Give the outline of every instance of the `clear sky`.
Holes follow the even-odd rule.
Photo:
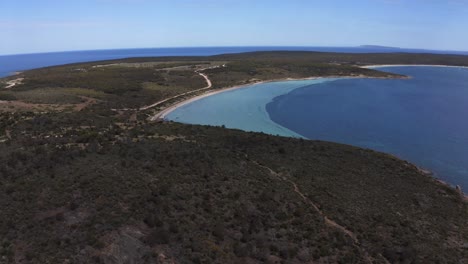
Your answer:
[[[127,48],[161,47],[220,46],[353,46],[369,44],[410,48],[420,48],[446,50],[468,50],[468,0],[78,0],[0,0],[0,54],[9,54],[54,51]]]

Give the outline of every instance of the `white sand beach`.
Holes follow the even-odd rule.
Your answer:
[[[425,67],[439,67],[458,68],[468,68],[468,66],[460,66],[442,65],[437,65],[419,64],[382,64],[380,65],[373,65],[359,66],[362,68],[369,68],[388,67],[404,67],[408,66]]]

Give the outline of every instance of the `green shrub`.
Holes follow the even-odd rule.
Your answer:
[[[170,239],[170,235],[169,231],[163,228],[157,228],[151,232],[146,238],[146,242],[148,245],[153,246],[159,244],[165,244],[169,243]]]
[[[12,101],[17,100],[16,95],[15,97],[12,93],[6,92],[0,92],[0,100],[7,101]]]

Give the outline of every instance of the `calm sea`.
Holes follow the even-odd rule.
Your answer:
[[[394,154],[433,171],[438,177],[451,183],[461,185],[468,191],[468,83],[468,68],[416,67],[388,67],[381,70],[410,75],[414,78],[407,80],[348,79],[331,79],[269,83],[220,94],[187,105],[170,114],[168,118],[188,123],[223,125],[229,127],[289,136],[301,136],[307,138],[334,141],[369,148]],[[15,72],[34,68],[80,62],[136,57],[167,56],[199,56],[256,51],[281,50],[293,50],[364,53],[373,52],[418,52],[468,54],[464,52],[365,47],[208,47],[204,48],[168,48],[80,51],[0,56],[0,78]]]
[[[413,76],[408,80],[348,79],[331,81],[296,89],[287,94],[277,97],[265,106],[271,119],[276,123],[308,138],[339,142],[394,154],[432,171],[440,178],[454,185],[458,184],[468,190],[468,68],[418,67],[387,67],[380,70]]]
[[[468,190],[468,69],[464,68],[422,67],[387,67],[380,70],[409,75],[412,79],[327,79],[266,83],[215,95],[184,106],[169,114],[166,118],[186,123],[218,125],[250,131],[258,131],[286,136],[295,136],[344,143],[394,154],[419,166],[433,171],[437,177],[455,185],[461,185],[464,190]]]
[[[461,54],[468,55],[468,52],[450,51],[441,51],[414,49],[406,49],[375,47],[285,47],[209,47],[187,48],[159,48],[137,49],[101,50],[61,52],[14,55],[0,56],[0,77],[5,77],[15,72],[30,69],[72,63],[94,61],[116,59],[135,57],[174,56],[205,56],[229,53],[235,53],[257,51],[286,50],[295,51],[310,51],[333,52],[367,53],[374,52],[387,52],[442,53]]]

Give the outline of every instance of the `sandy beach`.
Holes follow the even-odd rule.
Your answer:
[[[319,77],[294,78],[287,78],[277,79],[262,81],[258,81],[246,84],[230,87],[222,88],[218,90],[212,90],[206,93],[193,97],[187,99],[174,104],[164,109],[155,115],[150,118],[151,121],[155,121],[157,120],[164,119],[167,115],[175,110],[180,107],[190,103],[204,98],[210,96],[220,93],[238,89],[246,88],[246,87],[258,84],[276,82],[290,81],[313,80],[328,78],[341,78],[345,79],[354,78],[386,78],[388,77],[380,77],[358,76],[323,76]],[[191,91],[186,94],[192,93]],[[208,77],[206,81],[209,81]],[[168,101],[167,99],[163,101]],[[143,108],[139,110],[144,110]],[[205,88],[200,90],[207,89]]]
[[[180,107],[190,103],[204,98],[210,96],[220,93],[243,88],[253,85],[257,84],[273,82],[289,81],[308,80],[312,80],[324,78],[383,78],[381,77],[355,76],[326,76],[320,77],[298,78],[289,78],[277,79],[265,81],[259,81],[246,84],[223,88],[218,90],[208,90],[211,86],[211,82],[207,76],[203,74],[203,76],[206,80],[209,86],[199,90],[206,90],[209,92],[193,97],[192,97],[169,106],[150,118],[151,122],[152,121],[163,119],[170,113]],[[362,68],[392,67],[414,66],[421,67],[439,67],[462,68],[468,68],[468,66],[460,66],[438,65],[414,64],[383,64],[379,65],[373,65],[359,66]],[[167,99],[152,105],[148,107],[141,108],[140,110],[144,110],[153,106],[169,100]],[[189,94],[193,92],[189,92],[185,94]]]
[[[213,90],[208,92],[182,101],[172,105],[166,108],[150,118],[151,121],[155,121],[159,119],[164,119],[167,115],[175,110],[180,107],[195,101],[217,94],[238,89],[246,88],[247,87],[258,84],[274,82],[289,81],[310,80],[314,80],[324,78],[351,78],[356,76],[345,77],[341,76],[340,77],[336,76],[332,76],[328,77],[320,77],[298,78],[288,78],[272,80],[264,81],[259,81],[246,84],[223,88],[218,90]]]
[[[409,66],[426,67],[439,67],[458,68],[468,68],[468,66],[459,66],[441,65],[437,65],[419,64],[383,64],[381,65],[373,65],[359,66],[362,68],[367,68],[386,67],[404,67]]]
[[[208,92],[179,102],[166,108],[151,118],[150,120],[153,121],[160,119],[164,119],[166,115],[167,115],[178,108],[182,106],[201,99],[210,96],[220,93],[229,91],[246,87],[250,85],[259,84],[264,82],[256,82],[254,83],[248,84],[231,87],[221,89]]]

